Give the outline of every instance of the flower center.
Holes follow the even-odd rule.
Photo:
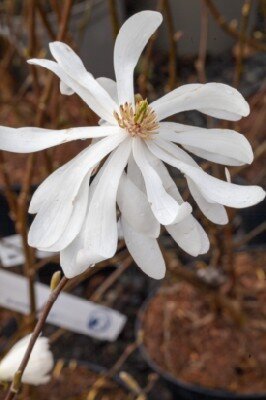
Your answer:
[[[119,107],[119,113],[115,112],[114,111],[114,115],[120,127],[124,129],[133,137],[137,136],[142,138],[147,139],[151,138],[151,135],[158,133],[159,123],[158,125],[157,117],[154,111],[148,104],[148,101],[143,99],[140,95],[135,95],[135,110],[133,109],[132,104],[127,102]]]

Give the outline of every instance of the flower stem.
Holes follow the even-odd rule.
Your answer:
[[[63,277],[56,288],[51,292],[46,304],[44,307],[33,332],[27,349],[21,362],[19,367],[14,376],[13,382],[11,384],[8,392],[4,400],[10,400],[14,399],[20,388],[21,382],[22,377],[30,359],[30,356],[36,342],[42,330],[48,316],[52,308],[60,293],[68,281],[67,277]]]

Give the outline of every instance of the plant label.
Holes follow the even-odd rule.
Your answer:
[[[126,317],[120,313],[107,307],[102,306],[70,294],[63,292],[55,303],[48,317],[47,322],[57,326],[71,331],[77,333],[88,335],[102,340],[115,341],[126,323]],[[2,269],[0,272],[0,306],[26,315],[29,313],[28,284],[26,278],[9,271]],[[50,293],[50,288],[44,284],[36,283],[35,286],[36,293],[37,309],[40,310],[47,300]]]

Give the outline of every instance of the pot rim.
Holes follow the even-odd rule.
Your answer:
[[[240,394],[225,390],[221,390],[211,389],[201,386],[189,383],[185,381],[180,380],[175,377],[169,372],[164,369],[155,362],[151,357],[142,339],[138,347],[142,356],[149,366],[163,378],[167,381],[171,382],[171,384],[178,386],[187,391],[209,396],[214,398],[215,400],[222,399],[228,399],[230,395],[230,397],[235,400],[266,400],[266,393],[257,394],[259,393]],[[137,339],[143,337],[143,317],[148,308],[151,301],[160,290],[161,287],[159,287],[149,295],[140,308],[138,312],[135,324],[135,335]]]

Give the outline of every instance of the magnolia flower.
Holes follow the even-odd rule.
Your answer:
[[[100,118],[99,126],[54,130],[31,127],[15,129],[0,127],[0,146],[2,150],[25,153],[37,151],[78,139],[93,139],[90,145],[73,159],[49,176],[34,193],[28,212],[37,214],[29,231],[29,244],[41,250],[60,252],[60,261],[65,274],[69,278],[81,273],[90,265],[113,256],[116,251],[118,238],[117,205],[119,210],[119,221],[126,244],[135,261],[149,276],[159,279],[165,275],[165,264],[157,242],[161,223],[181,248],[193,256],[208,252],[209,240],[202,227],[191,214],[191,205],[183,200],[164,163],[175,167],[184,175],[192,195],[205,216],[214,223],[226,224],[228,220],[225,206],[240,208],[254,205],[264,198],[264,191],[258,186],[241,186],[212,177],[201,168],[188,153],[194,154],[209,161],[229,166],[237,166],[252,162],[253,156],[251,146],[243,135],[228,129],[207,129],[170,122],[162,122],[166,118],[180,111],[197,110],[210,116],[235,121],[249,114],[249,105],[237,90],[221,83],[189,84],[180,87],[151,103],[134,94],[133,74],[140,55],[150,37],[162,22],[161,13],[144,10],[128,19],[120,30],[114,47],[114,65],[116,81],[106,78],[95,79],[85,68],[79,57],[64,43],[54,42],[49,45],[55,61],[40,59],[32,59],[27,62],[52,70],[59,78],[61,93],[68,95],[77,93]],[[109,153],[108,157],[91,183],[92,173]]]
[[[39,337],[36,342],[31,353],[30,359],[22,377],[22,382],[33,385],[38,385],[47,383],[50,379],[49,373],[52,369],[54,364],[52,352],[50,351],[49,346],[48,339],[44,337]],[[18,369],[20,364],[29,344],[30,339],[30,335],[27,335],[16,343],[4,358],[0,362],[0,380],[5,381],[12,381],[15,373]]]

